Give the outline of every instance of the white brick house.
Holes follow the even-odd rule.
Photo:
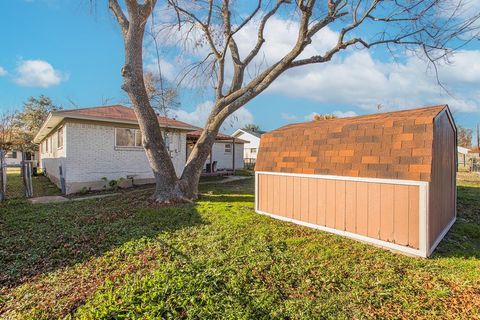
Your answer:
[[[34,139],[35,143],[39,144],[39,166],[46,171],[46,176],[67,194],[78,192],[84,188],[95,190],[102,190],[105,185],[104,179],[111,180],[125,179],[124,185],[154,183],[153,174],[141,143],[141,136],[133,109],[119,105],[67,110],[51,112]],[[177,175],[181,175],[187,159],[187,134],[199,128],[180,121],[163,117],[158,117]]]

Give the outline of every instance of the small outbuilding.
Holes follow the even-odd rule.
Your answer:
[[[262,135],[256,166],[256,212],[302,225],[338,234],[416,256],[429,257],[456,220],[456,127],[448,106],[444,105],[417,109],[346,118],[315,121],[289,125]]]

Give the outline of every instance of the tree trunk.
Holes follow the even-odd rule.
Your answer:
[[[211,149],[215,141],[221,125],[224,119],[219,117],[217,112],[212,111],[202,132],[190,155],[183,172],[180,182],[187,198],[190,199],[196,199],[198,194],[198,184],[203,167],[211,151]],[[217,105],[213,110],[218,110],[220,109]]]
[[[143,76],[142,47],[145,23],[139,20],[143,18],[131,14],[130,19],[129,28],[124,36],[125,46],[125,64],[122,70],[122,75],[124,82],[122,89],[126,91],[133,105],[133,108],[137,117],[142,136],[142,142],[147,157],[154,174],[156,186],[153,197],[156,201],[167,203],[174,201],[181,201],[185,198],[180,186],[170,155],[166,148],[161,132],[158,119],[156,114],[151,106],[145,86]]]

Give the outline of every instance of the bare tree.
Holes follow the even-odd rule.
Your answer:
[[[480,124],[478,123],[477,122],[476,132],[477,148],[477,152],[479,152],[480,154]]]
[[[147,92],[152,108],[160,114],[160,115],[168,117],[170,115],[171,111],[177,109],[179,106],[178,94],[177,89],[167,84],[161,75],[157,75],[152,72],[146,72],[144,75],[144,80]]]
[[[123,33],[125,45],[125,66],[121,69],[124,80],[123,88],[128,94],[133,104],[143,135],[143,143],[158,184],[154,196],[157,201],[186,200],[196,199],[200,174],[219,129],[227,117],[263,92],[282,74],[290,69],[313,64],[327,63],[338,53],[350,47],[369,48],[381,46],[391,51],[398,47],[420,54],[435,68],[435,62],[445,58],[451,52],[478,35],[477,23],[480,13],[465,13],[462,0],[398,0],[392,1],[370,0],[297,0],[255,1],[249,13],[240,10],[246,6],[244,2],[225,0],[167,0],[168,6],[174,10],[179,31],[189,37],[194,29],[202,34],[201,43],[209,52],[195,65],[203,71],[210,70],[215,80],[214,89],[214,105],[199,139],[192,151],[180,179],[175,176],[172,163],[164,145],[156,117],[151,107],[143,80],[142,47],[145,26],[156,4],[156,0],[146,0],[141,4],[134,0],[125,0],[128,17],[124,14],[117,0],[109,0],[110,8],[115,15]],[[287,15],[299,25],[296,41],[285,55],[273,63],[264,66],[253,75],[249,74],[248,67],[254,65],[259,57],[266,42],[265,29],[272,17]],[[328,26],[338,31],[337,42],[322,54],[300,57],[312,43],[319,32]],[[255,44],[245,55],[240,53],[236,35],[244,28],[254,23],[257,31]]]
[[[461,126],[457,126],[457,141],[458,145],[467,148],[471,148],[472,146],[472,138],[473,130],[468,128],[465,128]]]
[[[5,111],[0,114],[0,150],[9,151],[17,144],[15,132],[14,119],[15,121],[16,113],[12,112]]]

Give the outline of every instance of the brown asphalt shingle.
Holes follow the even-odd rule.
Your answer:
[[[112,120],[137,121],[137,119],[133,109],[122,105],[112,105],[108,106],[103,106],[86,108],[66,110],[57,111],[56,114],[66,117],[70,116],[85,116],[95,118],[98,120]],[[187,123],[166,117],[158,116],[159,123],[162,127],[166,127],[170,126],[178,128],[192,129],[196,128],[196,127]]]
[[[394,179],[426,181],[430,181],[432,156],[433,124],[434,119],[447,105],[441,105],[416,109],[354,117],[307,122],[288,125],[262,135],[256,165],[256,171],[267,171],[291,173],[314,174]]]

